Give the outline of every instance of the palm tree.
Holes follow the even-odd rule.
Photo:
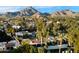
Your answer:
[[[36,18],[34,19],[36,26],[37,29],[36,34],[37,37],[41,42],[42,45],[44,42],[44,40],[45,42],[48,37],[49,31],[48,33],[44,20],[43,22],[44,18],[43,17],[38,19]]]
[[[59,41],[59,54],[61,52],[62,40],[63,38],[62,33],[59,33],[58,39]]]

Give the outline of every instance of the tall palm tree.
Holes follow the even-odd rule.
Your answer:
[[[63,38],[62,33],[59,33],[59,38],[58,36],[59,42],[59,53],[61,53],[62,41]]]
[[[41,42],[42,45],[44,41],[47,41],[43,39],[47,39],[48,35],[47,29],[44,21],[43,22],[44,18],[43,17],[38,19],[36,18],[34,19],[36,26],[37,29],[36,34],[37,37]]]

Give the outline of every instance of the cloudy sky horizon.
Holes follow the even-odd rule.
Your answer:
[[[79,10],[79,6],[31,6],[34,8],[38,10],[39,11],[45,13],[43,12],[50,13],[55,12],[56,11],[68,9],[74,11],[78,12]],[[27,6],[0,6],[0,13],[11,12],[13,12],[21,10],[27,8]]]

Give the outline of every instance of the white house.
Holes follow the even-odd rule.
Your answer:
[[[13,25],[12,28],[17,29],[18,29],[22,26],[14,25]]]

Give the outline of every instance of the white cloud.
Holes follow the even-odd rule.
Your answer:
[[[11,7],[7,6],[9,7],[2,6],[1,8],[0,6],[0,12],[3,12],[12,11],[16,8],[15,7]]]
[[[12,12],[17,11],[23,8],[26,8],[22,6],[0,6],[0,13],[7,12]]]

